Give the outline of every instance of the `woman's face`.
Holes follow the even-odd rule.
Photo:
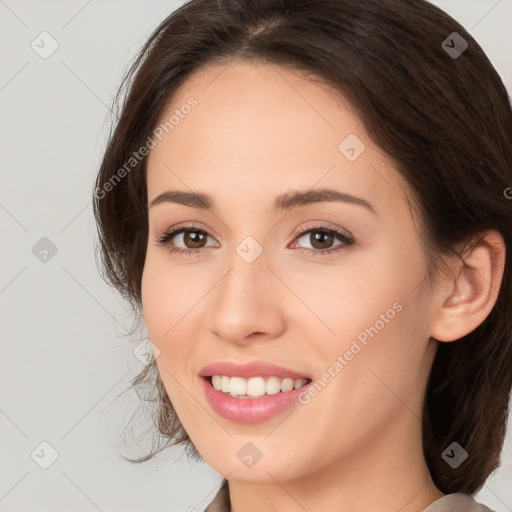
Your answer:
[[[161,350],[157,362],[161,378],[183,426],[207,463],[228,479],[267,482],[297,479],[347,465],[355,471],[359,463],[376,468],[383,459],[389,467],[397,454],[421,457],[421,402],[436,346],[429,333],[431,302],[417,229],[405,199],[405,186],[390,160],[371,142],[360,121],[341,96],[282,67],[238,62],[204,68],[186,82],[162,116],[162,123],[175,116],[165,130],[160,130],[148,158],[147,179],[149,205],[160,195],[172,191],[209,195],[213,206],[188,204],[163,196],[149,208],[149,238],[142,284],[144,318],[150,339]],[[275,364],[289,371],[258,368],[244,380],[225,377],[243,375],[233,368],[202,369],[216,362],[242,364],[255,361]],[[215,380],[237,393],[248,383],[252,393],[270,392],[260,399],[239,398],[212,387],[200,373],[221,375]],[[311,379],[292,392],[282,380],[285,376]],[[188,227],[161,244],[167,230]],[[308,200],[282,201],[301,190]],[[323,196],[310,194],[328,188],[341,196]],[[341,200],[343,193],[360,199]]]

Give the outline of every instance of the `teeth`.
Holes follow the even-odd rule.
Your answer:
[[[282,379],[272,376],[265,379],[264,377],[254,377],[247,379],[239,377],[234,377],[215,375],[211,377],[211,382],[214,388],[235,397],[250,398],[255,398],[260,397],[266,394],[270,395],[282,392],[288,392],[298,388],[306,384],[308,379],[295,379],[288,378]]]

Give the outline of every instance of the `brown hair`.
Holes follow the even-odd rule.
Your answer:
[[[344,95],[353,105],[374,142],[391,157],[412,190],[421,223],[421,237],[432,280],[442,267],[441,255],[451,254],[464,255],[455,249],[461,241],[470,247],[486,229],[496,229],[505,239],[507,255],[503,279],[497,302],[485,321],[471,333],[451,343],[439,343],[428,384],[423,411],[423,449],[434,483],[443,493],[475,493],[498,466],[505,433],[512,380],[512,258],[512,201],[506,192],[512,184],[512,114],[509,96],[500,78],[480,46],[462,26],[438,8],[423,0],[190,0],[167,17],[155,30],[130,68],[115,99],[119,103],[122,90],[127,90],[114,131],[109,139],[94,189],[94,212],[97,222],[103,275],[129,302],[141,318],[141,283],[148,233],[146,175],[146,157],[139,160],[114,183],[113,177],[145,143],[176,90],[196,71],[207,64],[256,59],[321,77]],[[170,445],[184,443],[190,455],[201,458],[176,416],[153,360],[132,383],[136,386],[148,381],[158,393],[155,422],[163,441],[149,455],[131,461],[143,462]],[[470,454],[466,461],[453,470],[440,455],[455,440]],[[447,47],[463,50],[459,38],[456,47],[453,32],[457,32],[469,46],[459,55],[450,54]]]

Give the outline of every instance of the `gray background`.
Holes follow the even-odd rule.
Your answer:
[[[144,334],[131,340],[121,335],[131,322],[127,308],[99,276],[94,259],[95,226],[92,218],[91,191],[109,128],[108,109],[125,70],[142,43],[162,19],[184,2],[163,0],[88,0],[56,1],[0,0],[1,65],[0,70],[1,153],[0,222],[1,227],[0,306],[1,357],[0,362],[0,509],[7,512],[116,511],[183,511],[202,510],[212,498],[221,477],[206,465],[188,461],[180,448],[145,464],[133,465],[123,461],[115,450],[134,455],[119,444],[119,437],[137,403],[134,394],[122,393],[143,365],[133,354]],[[512,91],[512,0],[439,0],[434,2],[463,24],[479,42],[500,73],[508,89]],[[512,441],[509,428],[501,466],[476,497],[498,512],[512,511]],[[45,30],[59,43],[56,51],[44,60],[30,45]],[[34,254],[32,247],[45,248],[44,236],[57,248],[56,254]],[[39,465],[51,462],[51,448],[40,443],[48,442],[59,456],[46,470]]]

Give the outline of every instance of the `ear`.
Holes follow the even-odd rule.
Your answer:
[[[496,303],[500,288],[504,271],[506,247],[503,239],[499,232],[492,230],[484,233],[466,254],[461,255],[464,262],[459,258],[449,266],[452,270],[450,277],[444,276],[441,280],[433,298],[435,309],[432,314],[431,327],[431,337],[442,342],[447,342],[459,339],[476,329],[487,317]]]

